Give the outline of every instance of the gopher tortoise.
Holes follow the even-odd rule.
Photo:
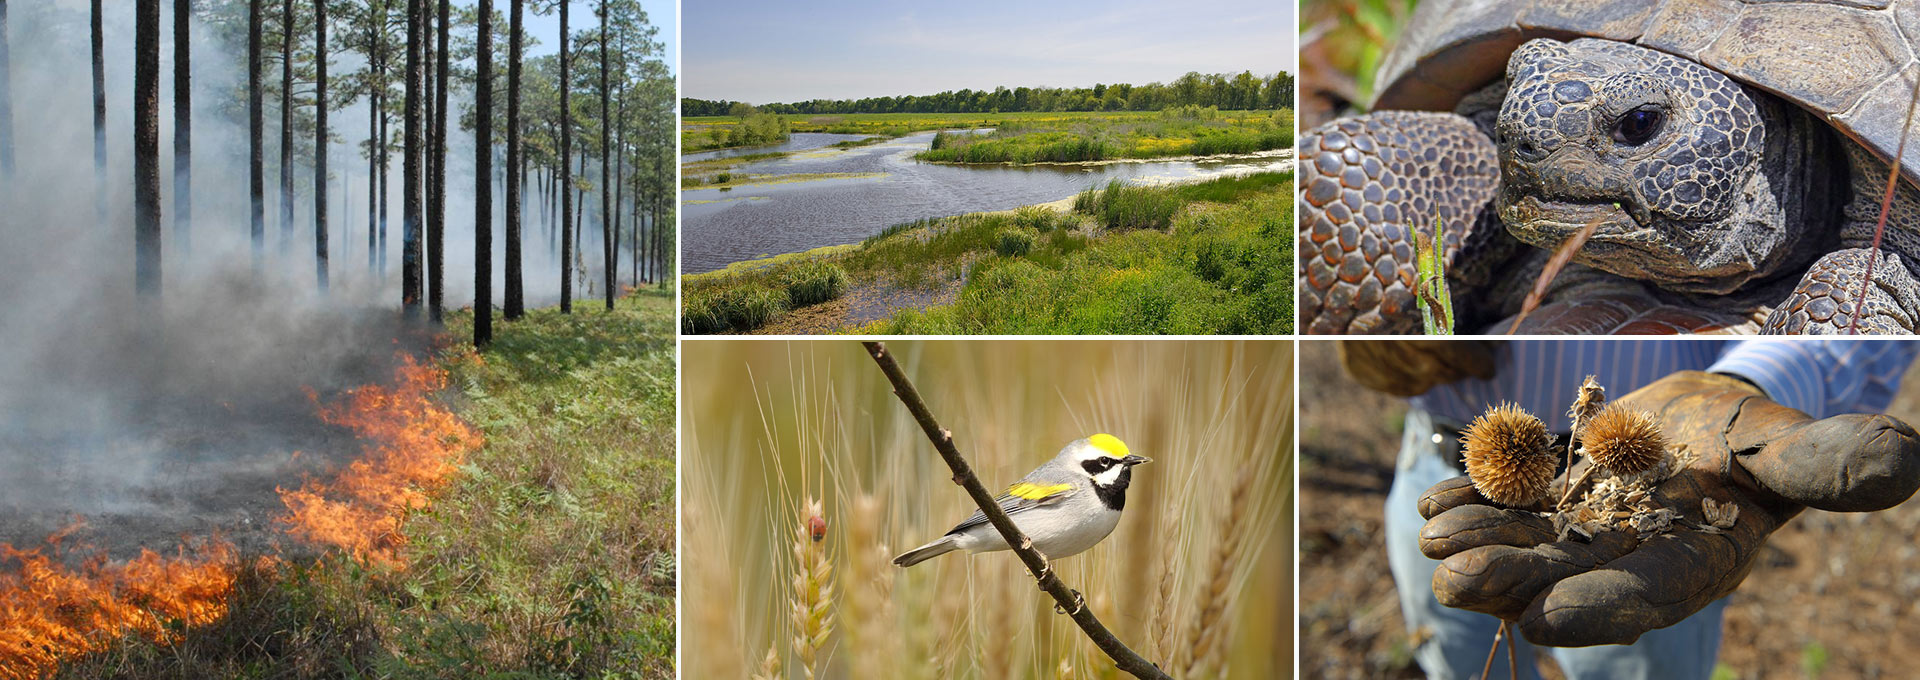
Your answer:
[[[1380,68],[1373,112],[1328,123],[1302,136],[1299,237],[1301,325],[1309,333],[1402,333],[1420,330],[1412,230],[1429,239],[1439,224],[1458,330],[1533,333],[1847,333],[1864,286],[1860,332],[1913,333],[1920,324],[1920,175],[1920,139],[1905,146],[1877,261],[1871,251],[1893,160],[1907,131],[1910,100],[1920,76],[1920,0],[1424,0]],[[1552,284],[1540,306],[1516,325],[1515,316],[1553,251],[1590,225],[1595,230]]]

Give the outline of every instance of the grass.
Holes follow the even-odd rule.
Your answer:
[[[682,658],[685,677],[735,678],[772,666],[796,678],[810,652],[819,677],[958,678],[1052,678],[1063,662],[1075,669],[1068,677],[1110,677],[1111,664],[1061,615],[1010,553],[950,554],[904,570],[889,563],[893,556],[939,536],[973,508],[859,345],[851,342],[772,343],[688,342],[684,359],[689,376],[683,406],[686,555]],[[1087,553],[1053,559],[1052,567],[1122,641],[1179,677],[1283,677],[1291,664],[1292,612],[1264,604],[1291,601],[1291,511],[1292,349],[1290,343],[1218,340],[1183,343],[1066,340],[981,343],[895,341],[887,343],[985,485],[1001,490],[1073,440],[1108,431],[1155,462],[1136,468],[1120,526]],[[794,577],[818,572],[818,553],[831,562],[833,600],[818,599]],[[812,623],[830,612],[834,626],[822,639]],[[823,533],[796,534],[818,512]]]
[[[785,287],[795,270],[826,262],[844,272],[849,288],[875,284],[923,288],[961,281],[955,303],[926,309],[903,309],[874,324],[840,330],[879,334],[1284,334],[1292,328],[1292,225],[1290,173],[1265,173],[1169,187],[1137,187],[1117,183],[1081,194],[1071,214],[1032,206],[1011,212],[971,214],[897,224],[855,246],[685,278],[686,333],[747,332],[780,316],[739,312],[745,302]]]
[[[1163,111],[1150,119],[1137,116],[1113,117],[1088,113],[1084,118],[1043,121],[1008,121],[987,135],[938,134],[929,149],[916,157],[931,162],[1020,164],[1099,161],[1118,159],[1144,159],[1199,155],[1240,154],[1292,147],[1292,111],[1220,112],[1211,108],[1185,107]]]
[[[243,568],[229,599],[231,613],[213,626],[185,631],[177,644],[162,646],[132,638],[64,667],[60,677],[219,678],[672,678],[675,641],[674,353],[671,294],[651,291],[620,298],[613,313],[534,310],[523,320],[496,326],[496,344],[481,358],[453,350],[440,355],[453,385],[447,396],[462,418],[483,431],[487,445],[469,457],[454,482],[403,522],[405,569],[373,568],[340,554]],[[455,338],[470,334],[470,313],[449,312],[448,331]]]
[[[834,148],[851,148],[919,132],[941,131],[920,159],[937,162],[990,163],[1072,162],[1243,153],[1292,147],[1292,111],[1218,111],[1211,108],[1183,107],[1159,112],[1045,112],[946,114],[852,114],[829,116],[783,116],[780,123],[792,132],[813,132],[869,135],[866,139],[835,143]],[[715,143],[740,139],[740,120],[729,117],[696,117],[683,120],[682,136],[687,153],[724,147]],[[723,159],[729,164],[759,160],[784,154],[770,153]],[[976,135],[950,132],[956,130],[993,128],[992,133]]]

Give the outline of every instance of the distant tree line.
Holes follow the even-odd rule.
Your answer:
[[[966,113],[1076,111],[1153,111],[1187,105],[1235,110],[1292,108],[1295,85],[1293,74],[1281,72],[1261,77],[1245,70],[1238,74],[1202,74],[1191,71],[1170,83],[1128,84],[1097,84],[1091,87],[1071,88],[1028,87],[946,91],[930,95],[912,95],[841,100],[818,99],[792,103],[774,103],[752,106],[737,101],[682,98],[683,116],[738,116],[751,111],[809,115],[867,113]]]

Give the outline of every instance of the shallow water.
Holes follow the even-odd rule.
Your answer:
[[[828,246],[858,242],[894,224],[963,213],[1002,210],[1059,200],[1114,179],[1138,183],[1154,183],[1269,170],[1292,170],[1294,161],[1290,152],[1282,156],[1114,163],[1095,165],[972,166],[921,163],[912,156],[928,148],[934,133],[926,132],[854,149],[824,149],[732,167],[734,173],[759,174],[876,173],[880,175],[740,186],[732,189],[703,189],[682,191],[683,270],[689,274],[714,270],[734,262]],[[700,160],[691,154],[682,160]]]

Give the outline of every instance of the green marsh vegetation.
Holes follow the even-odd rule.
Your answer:
[[[1291,110],[1223,112],[1211,107],[1185,106],[1164,110],[1151,117],[1132,116],[1115,118],[1089,113],[1086,118],[1051,121],[1008,121],[987,134],[937,133],[929,150],[916,156],[924,161],[963,163],[1007,163],[1074,162],[1236,154],[1291,148],[1293,144],[1293,119]]]
[[[895,137],[930,130],[998,127],[1012,123],[1040,123],[1087,119],[1091,113],[1106,118],[1153,118],[1165,111],[1212,109],[1219,111],[1278,111],[1292,107],[1295,84],[1292,74],[1281,72],[1263,76],[1246,71],[1236,74],[1190,72],[1169,83],[1127,84],[1097,84],[1090,87],[998,87],[991,90],[959,89],[927,95],[890,96],[753,105],[736,101],[681,98],[684,150],[691,152],[785,141],[743,129],[757,116],[777,115],[789,132],[817,132]],[[1109,158],[1146,158],[1185,154],[1242,153],[1247,151],[1204,150],[1146,155],[1125,155],[1125,144],[1121,154]],[[1223,149],[1243,147],[1242,139],[1213,141]],[[771,130],[772,123],[762,121],[760,130]],[[1280,148],[1291,145],[1290,136],[1286,143],[1263,148]],[[1291,131],[1291,119],[1281,128]]]
[[[556,308],[530,310],[523,320],[500,326],[483,360],[461,346],[437,358],[451,379],[442,400],[484,435],[485,446],[470,453],[450,483],[402,521],[404,570],[365,564],[342,554],[241,569],[222,621],[182,632],[179,642],[164,647],[133,636],[64,666],[58,677],[217,678],[672,678],[675,646],[675,374],[672,293],[651,288],[617,299],[614,312],[560,314]],[[471,334],[471,310],[447,311],[447,334],[456,338]]]
[[[890,564],[891,557],[943,533],[973,508],[857,342],[686,342],[687,383],[682,412],[686,538],[682,673],[687,677],[857,678],[971,678],[1112,677],[1110,663],[1043,594],[1011,553],[953,554],[904,570]],[[1064,340],[981,343],[893,341],[887,344],[988,489],[1002,489],[1072,440],[1106,431],[1155,461],[1136,469],[1120,527],[1095,549],[1053,562],[1059,573],[1121,640],[1177,677],[1283,677],[1292,660],[1291,613],[1268,603],[1291,601],[1291,512],[1292,347],[1287,343],[1214,340],[1188,343]],[[820,534],[797,531],[816,515],[824,521]]]
[[[695,152],[727,148],[773,145],[787,142],[792,131],[788,120],[778,115],[756,111],[749,107],[745,107],[733,115],[704,121],[698,125],[683,126],[682,136],[683,152]]]
[[[1175,186],[1149,187],[1115,183],[1079,194],[1068,212],[1033,205],[1010,212],[970,214],[898,224],[857,244],[739,264],[728,269],[685,277],[683,333],[751,332],[792,311],[863,291],[895,289],[946,291],[939,304],[890,310],[878,322],[829,330],[881,334],[1285,334],[1292,328],[1292,174],[1261,173]],[[825,265],[844,276],[834,295],[795,296],[792,291],[801,271]]]

